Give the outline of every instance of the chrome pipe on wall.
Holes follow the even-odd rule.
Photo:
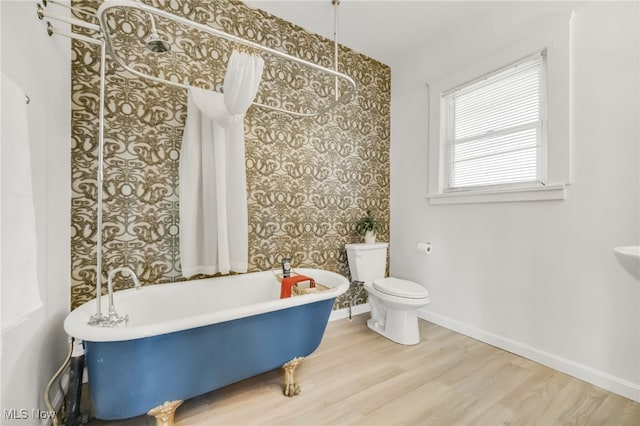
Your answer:
[[[104,107],[105,91],[106,69],[106,44],[103,40],[101,44],[100,71],[99,102],[99,119],[98,152],[97,194],[97,230],[96,234],[97,242],[96,241],[97,249],[96,256],[97,260],[96,283],[96,314],[92,316],[89,322],[91,324],[98,324],[103,318],[101,311],[102,275],[102,239],[103,217],[103,189],[104,167]]]
[[[94,44],[100,45],[104,43],[101,39],[98,39],[83,35],[69,32],[57,29],[49,22],[47,22],[47,32],[49,36],[58,35],[77,40],[89,43]]]
[[[103,184],[104,142],[104,104],[106,57],[106,44],[100,26],[77,19],[52,13],[45,10],[41,4],[37,4],[37,15],[40,20],[47,18],[77,26],[97,33],[97,38],[85,35],[57,29],[47,20],[47,32],[49,36],[58,35],[92,44],[100,45],[101,49],[100,72],[99,118],[98,147],[99,145],[98,162],[99,166],[97,176],[97,236],[96,275],[96,300],[97,304],[96,313],[90,319],[90,323],[99,323],[103,317],[101,310],[102,276],[102,236]],[[98,21],[96,16],[84,10],[65,5],[53,0],[43,0],[44,7],[49,2],[89,16],[92,19]]]
[[[54,4],[80,13],[98,22],[97,17],[93,14],[85,10],[72,7],[54,0],[43,0],[42,4],[36,4],[36,10],[38,19],[42,20],[48,18],[54,21],[58,21],[77,26],[98,33],[96,38],[81,34],[74,33],[56,28],[50,21],[47,21],[47,33],[49,36],[58,35],[77,40],[93,44],[100,44],[104,43],[99,25],[86,22],[82,20],[49,12],[43,8],[49,3]]]
[[[55,20],[78,26],[89,30],[97,32],[101,32],[99,25],[88,23],[84,21],[77,19],[51,13],[44,9],[41,4],[37,4],[37,15],[40,20],[44,19],[46,17]]]
[[[95,20],[93,21],[99,22],[93,11],[71,6],[56,0],[42,0],[42,6],[47,7],[49,3],[74,11],[85,16],[90,19]]]

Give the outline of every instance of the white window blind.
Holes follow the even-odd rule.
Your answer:
[[[544,182],[545,119],[546,101],[545,72],[546,68],[545,51],[499,70],[483,78],[459,87],[443,96],[446,108],[448,167],[448,190],[470,189],[479,187],[532,182]]]

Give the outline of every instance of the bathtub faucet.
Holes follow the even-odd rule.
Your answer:
[[[113,298],[113,276],[119,272],[128,272],[134,283],[136,289],[141,289],[141,283],[133,270],[128,267],[120,267],[112,270],[108,275],[108,286],[109,306],[108,315],[97,314],[92,317],[89,323],[91,325],[97,325],[103,327],[114,327],[122,323],[127,323],[129,319],[128,315],[119,316],[116,310]]]

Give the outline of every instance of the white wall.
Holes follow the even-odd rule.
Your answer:
[[[4,414],[4,409],[45,409],[42,395],[45,385],[65,356],[67,343],[61,323],[69,310],[70,192],[70,40],[59,37],[49,37],[46,33],[44,21],[39,21],[36,16],[36,1],[0,1],[1,28],[1,70],[22,87],[31,100],[28,107],[38,248],[38,275],[44,307],[32,314],[26,322],[2,335],[2,394],[0,416]],[[40,423],[31,418],[14,423],[23,425]],[[0,425],[13,424],[1,416]],[[64,9],[58,8],[55,13],[64,14]]]
[[[529,357],[636,400],[640,400],[640,283],[625,272],[613,256],[613,247],[640,244],[640,167],[639,6],[630,3],[571,3],[576,12],[573,22],[572,81],[573,183],[568,187],[566,201],[449,205],[429,205],[427,199],[427,100],[425,84],[500,49],[535,30],[537,20],[521,18],[527,3],[507,3],[501,16],[479,22],[476,28],[459,29],[457,36],[442,42],[437,48],[392,65],[391,206],[391,275],[416,281],[429,288],[432,300],[423,317]],[[418,241],[432,241],[435,251],[428,257],[419,255],[414,248]]]

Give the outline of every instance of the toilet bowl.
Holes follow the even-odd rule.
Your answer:
[[[406,345],[413,345],[419,343],[420,339],[418,325],[417,310],[427,305],[430,301],[428,291],[420,285],[414,282],[392,277],[385,278],[387,243],[377,243],[373,244],[347,244],[345,247],[347,251],[349,266],[353,280],[362,282],[367,293],[372,316],[367,322],[368,327],[374,331],[395,342]]]

